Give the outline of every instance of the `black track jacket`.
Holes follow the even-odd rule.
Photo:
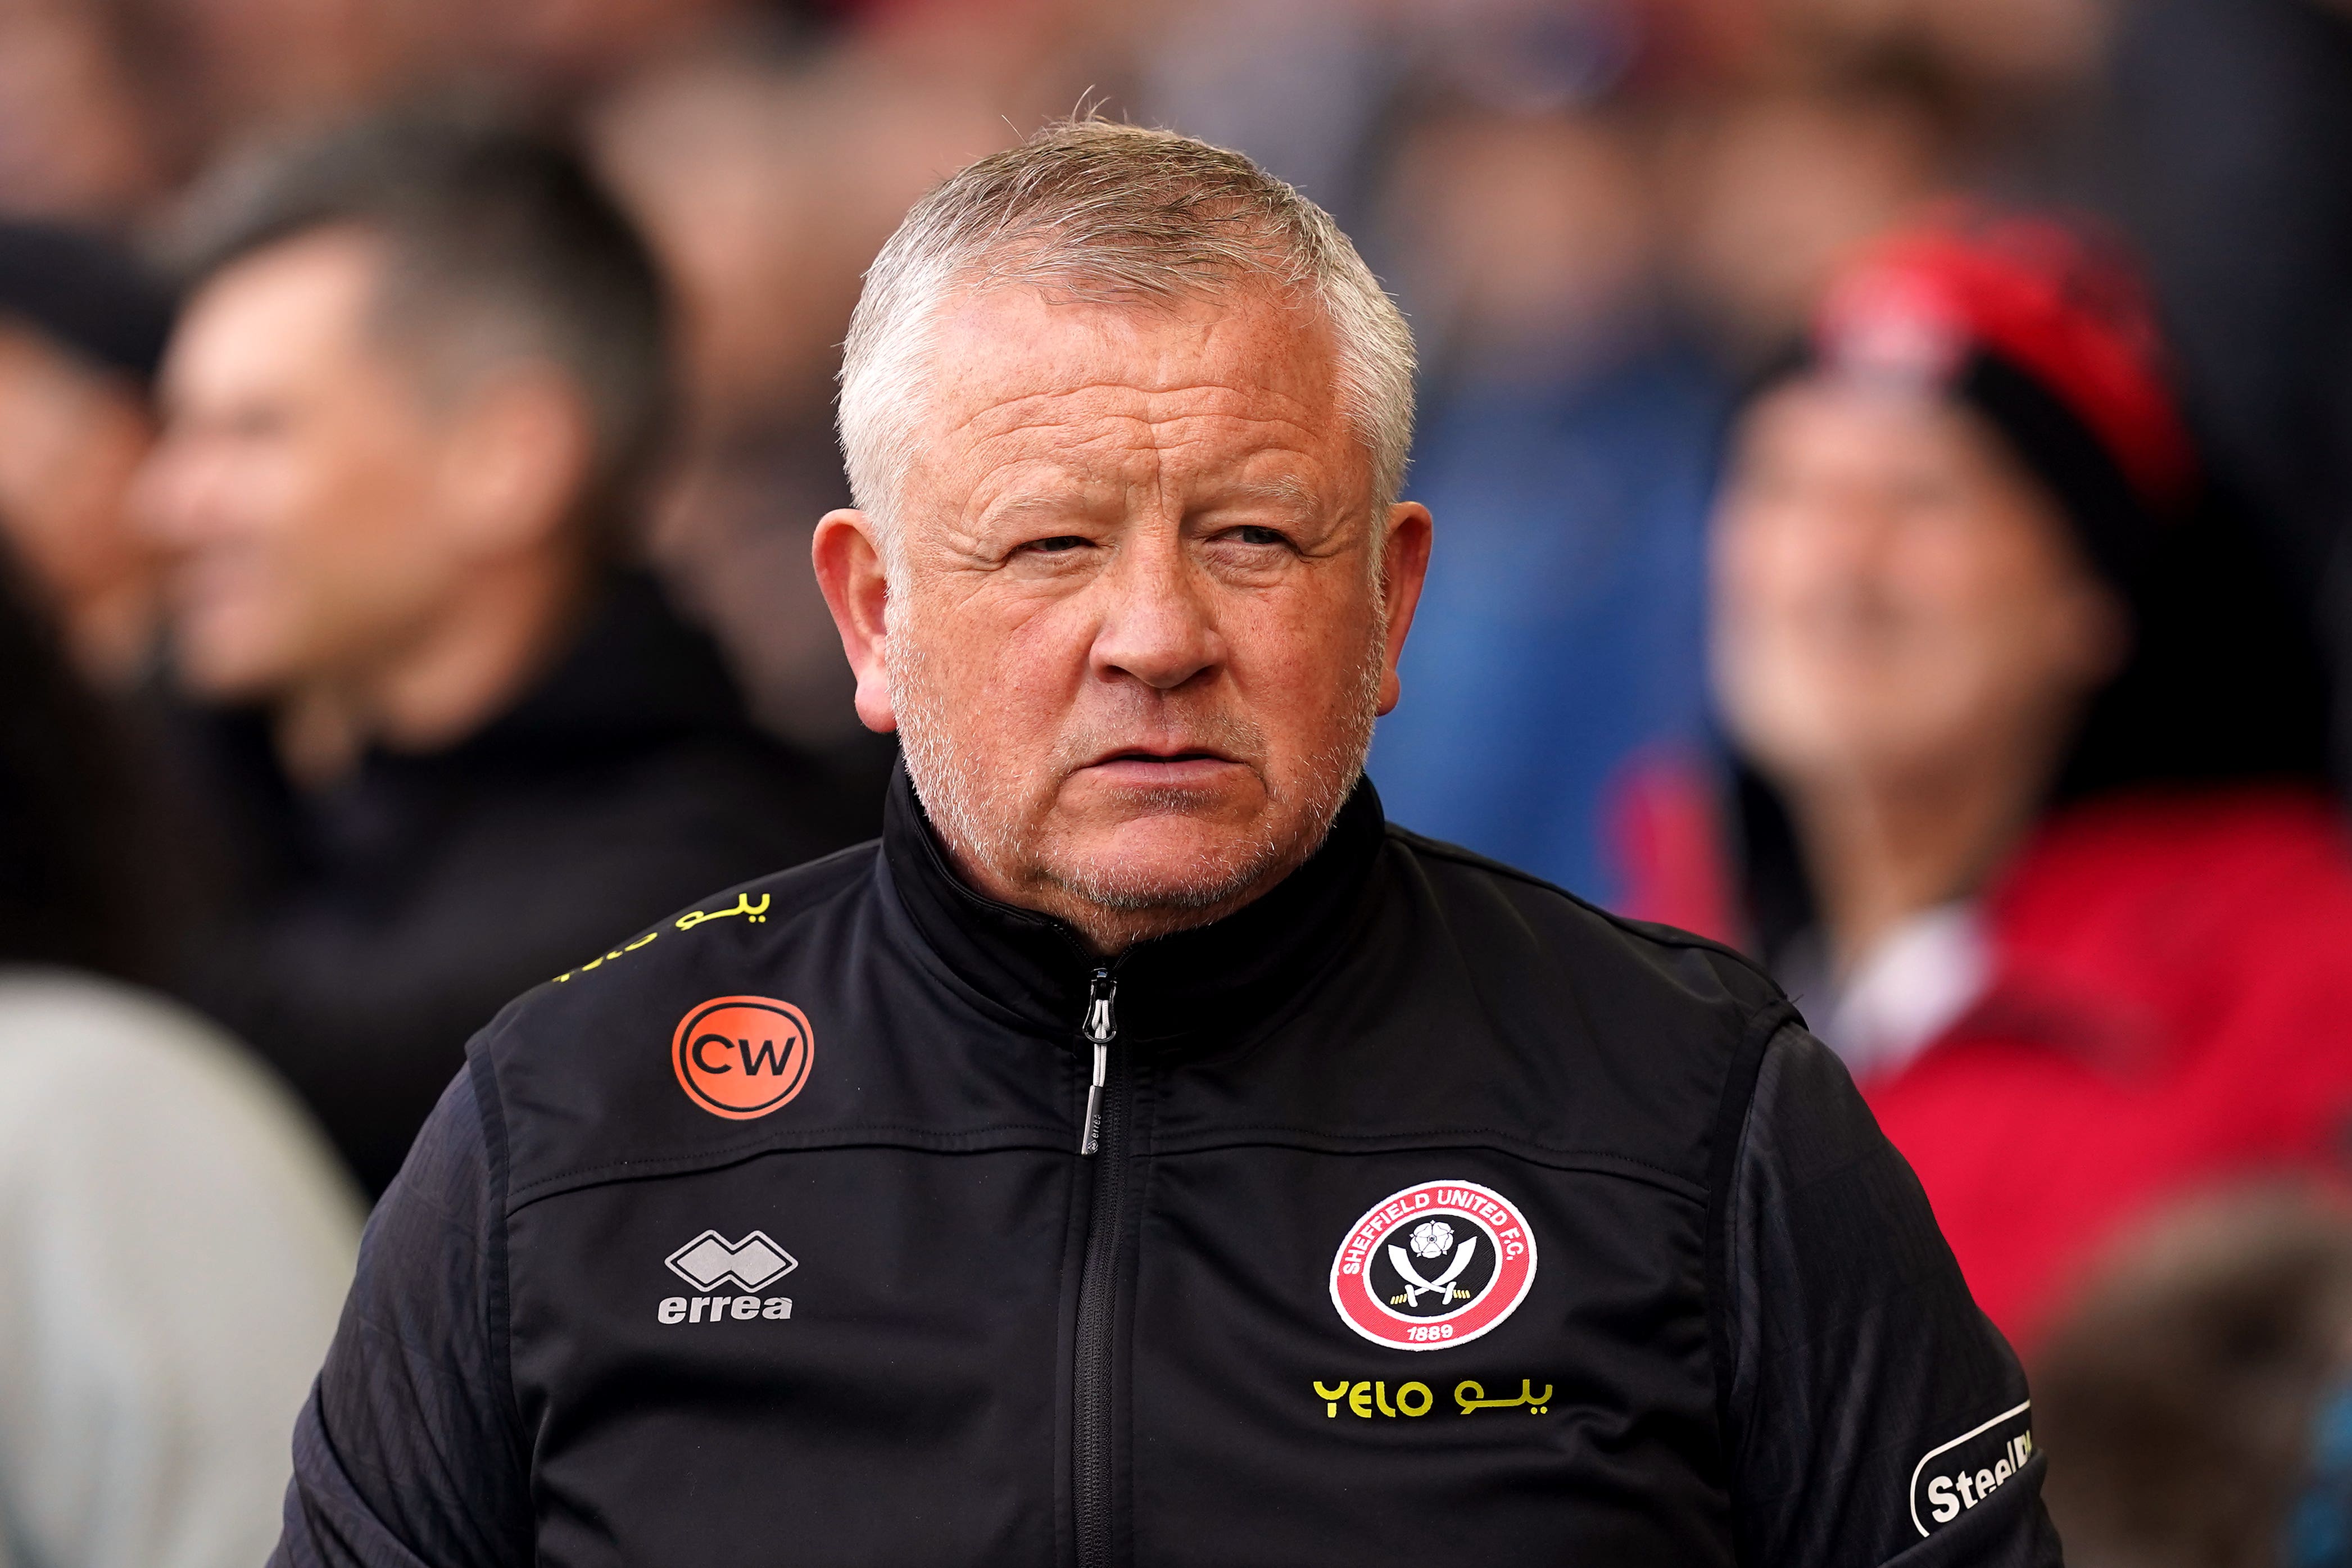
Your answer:
[[[370,1227],[350,1306],[299,1431],[281,1563],[451,1568],[494,1564],[1260,1565],[2057,1563],[2020,1369],[1970,1300],[1910,1172],[1773,985],[1737,955],[1679,932],[1620,921],[1528,877],[1388,826],[1365,784],[1307,865],[1241,913],[1097,964],[1058,922],[977,897],[950,873],[902,775],[880,840],[705,902],[523,996],[485,1030]]]

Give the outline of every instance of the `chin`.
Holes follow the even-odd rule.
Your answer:
[[[1210,909],[1244,894],[1286,860],[1286,847],[1264,823],[1237,826],[1160,815],[1094,834],[1051,858],[1049,876],[1090,903],[1117,910]]]

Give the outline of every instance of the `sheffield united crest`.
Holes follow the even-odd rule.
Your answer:
[[[1492,1189],[1466,1182],[1432,1181],[1404,1189],[1372,1207],[1351,1227],[1333,1261],[1329,1292],[1340,1316],[1357,1333],[1383,1345],[1413,1352],[1445,1348],[1475,1340],[1506,1320],[1525,1297],[1536,1275],[1537,1249],[1533,1232],[1514,1205]]]

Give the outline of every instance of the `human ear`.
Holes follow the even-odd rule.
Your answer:
[[[812,563],[856,680],[856,708],[862,723],[874,731],[888,733],[897,728],[887,679],[887,581],[872,521],[861,510],[845,508],[827,513],[819,522],[812,541]]]
[[[447,513],[457,521],[476,556],[496,556],[540,544],[570,521],[588,476],[593,439],[590,415],[577,388],[553,371],[533,368],[501,374],[468,396],[451,416],[442,470]]]
[[[1382,546],[1381,577],[1387,616],[1383,668],[1377,712],[1384,716],[1395,708],[1402,696],[1398,665],[1424,583],[1433,539],[1433,519],[1425,506],[1410,502],[1392,505]]]

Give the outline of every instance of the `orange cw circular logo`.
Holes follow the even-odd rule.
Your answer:
[[[786,1002],[761,996],[729,996],[709,1000],[688,1011],[677,1027],[671,1050],[677,1078],[690,1099],[702,1109],[725,1119],[749,1120],[765,1116],[792,1100],[806,1083],[814,1055],[814,1034],[804,1014]]]

